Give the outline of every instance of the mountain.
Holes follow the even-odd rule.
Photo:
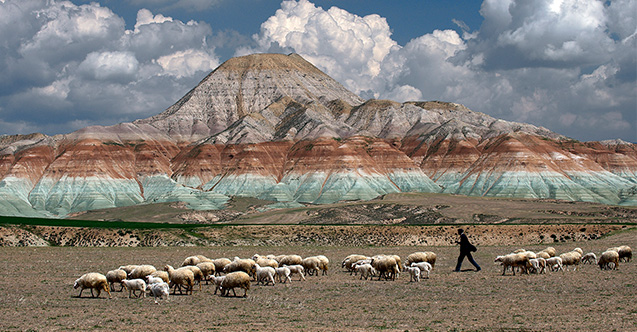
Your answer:
[[[433,101],[399,103],[387,100],[363,100],[298,55],[256,54],[228,60],[212,72],[182,98],[163,112],[149,118],[107,127],[93,126],[65,135],[48,136],[40,134],[0,136],[0,215],[60,217],[87,210],[159,202],[183,201],[195,209],[220,209],[233,196],[255,197],[276,202],[273,207],[297,206],[302,203],[323,204],[346,200],[367,200],[393,192],[439,192],[479,196],[546,198],[623,205],[637,205],[637,145],[621,141],[580,142],[529,124],[504,121],[470,110],[459,104]]]

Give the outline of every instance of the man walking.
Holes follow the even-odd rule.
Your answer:
[[[473,264],[477,272],[481,270],[480,266],[476,263],[472,256],[471,252],[477,251],[477,248],[469,242],[468,238],[465,233],[463,229],[458,229],[458,233],[460,237],[460,241],[456,241],[456,243],[460,244],[460,254],[458,258],[457,264],[454,272],[460,272],[461,266],[463,261],[466,256],[472,265]]]

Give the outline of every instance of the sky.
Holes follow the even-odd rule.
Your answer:
[[[391,99],[397,101],[436,100],[460,103],[475,111],[505,120],[530,123],[581,141],[616,139],[637,142],[637,1],[555,0],[415,0],[411,1],[361,0],[325,1],[295,0],[109,0],[92,1],[0,0],[0,134],[25,134],[39,132],[51,135],[68,133],[92,125],[111,125],[148,117],[160,113],[179,99],[215,68],[231,57],[263,52],[298,53],[362,98]]]

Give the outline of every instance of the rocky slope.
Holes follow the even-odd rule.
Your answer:
[[[546,198],[631,205],[637,205],[637,149],[635,144],[619,141],[581,143],[533,125],[499,120],[454,103],[432,102],[399,103],[382,100],[362,100],[298,55],[261,54],[230,59],[212,72],[179,101],[162,113],[152,117],[108,127],[93,126],[69,134],[50,137],[39,134],[0,137],[0,215],[62,216],[79,211],[156,202],[184,201],[196,209],[219,209],[232,196],[255,197],[279,202],[274,206],[293,206],[303,203],[321,204],[344,200],[365,200],[393,192],[442,192],[482,196]]]

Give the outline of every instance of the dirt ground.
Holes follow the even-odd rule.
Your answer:
[[[358,331],[377,330],[400,331],[560,331],[637,331],[637,262],[621,263],[617,271],[601,271],[597,266],[585,265],[576,271],[558,272],[539,275],[501,275],[501,267],[492,263],[496,255],[505,254],[521,247],[537,251],[547,246],[520,242],[515,245],[480,246],[475,256],[484,270],[452,273],[458,251],[456,246],[409,246],[387,247],[363,246],[270,246],[92,248],[82,247],[9,247],[0,249],[0,331],[114,330],[131,331],[150,330],[173,331],[246,331],[250,330],[311,331]],[[272,286],[252,286],[246,298],[213,296],[214,287],[207,285],[192,295],[171,296],[169,301],[156,306],[151,298],[129,299],[127,293],[113,292],[113,299],[85,297],[91,294],[87,289],[81,298],[76,298],[79,292],[72,287],[74,280],[86,272],[105,272],[126,264],[179,265],[187,255],[202,254],[210,258],[225,257],[250,257],[254,254],[283,254],[294,253],[304,256],[324,254],[331,260],[329,275]],[[361,280],[340,269],[341,260],[349,254],[397,254],[404,258],[410,253],[425,250],[437,252],[438,260],[430,279],[417,283],[409,282],[409,275],[403,274],[395,281]],[[633,227],[593,240],[552,244],[560,254],[578,247],[598,255],[608,247],[622,245],[637,247],[637,229]],[[466,261],[462,267],[469,270],[470,264]]]

